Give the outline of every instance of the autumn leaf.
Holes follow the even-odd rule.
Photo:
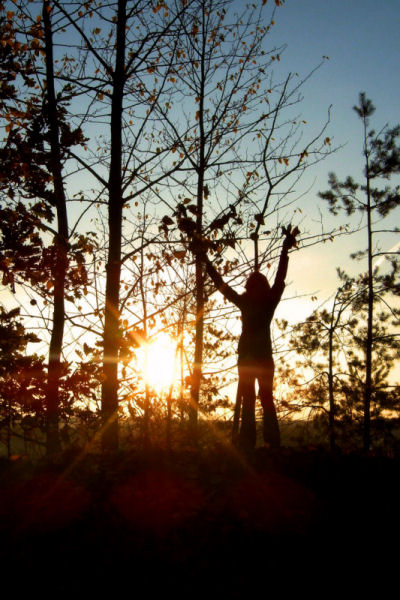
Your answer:
[[[293,236],[297,236],[300,232],[299,228],[297,226],[291,231],[293,232],[291,232]]]
[[[193,215],[197,216],[197,206],[192,204],[190,205],[188,205],[187,208]]]
[[[196,228],[196,224],[195,223],[192,219],[185,217],[182,218],[178,220],[178,228],[182,231],[189,234],[190,235],[192,235]]]

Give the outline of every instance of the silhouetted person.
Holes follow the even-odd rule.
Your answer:
[[[242,332],[239,340],[238,351],[238,369],[239,373],[238,390],[238,401],[242,400],[242,417],[239,438],[239,446],[246,451],[254,449],[256,440],[255,401],[256,403],[255,381],[258,380],[260,397],[263,410],[263,434],[264,440],[269,447],[276,448],[280,446],[280,432],[273,397],[274,360],[273,362],[270,326],[275,310],[281,298],[284,288],[288,265],[288,250],[296,244],[297,227],[291,232],[289,226],[284,240],[274,284],[270,286],[266,277],[258,271],[251,273],[245,285],[246,292],[239,294],[226,284],[205,253],[202,253],[207,272],[220,292],[241,310],[242,320]]]

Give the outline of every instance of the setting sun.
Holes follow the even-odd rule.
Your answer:
[[[169,336],[165,334],[160,334],[153,341],[146,345],[141,346],[137,353],[138,365],[141,370],[148,385],[160,393],[165,392],[174,381],[176,370],[176,363],[175,359],[176,351],[176,342]]]

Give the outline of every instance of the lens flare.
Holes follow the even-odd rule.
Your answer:
[[[159,334],[154,340],[147,344],[142,346],[137,352],[138,365],[147,384],[156,391],[160,393],[166,392],[174,382],[176,370],[176,343],[172,338],[165,334]]]

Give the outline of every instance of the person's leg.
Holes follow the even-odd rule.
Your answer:
[[[239,388],[242,400],[242,416],[239,437],[239,447],[245,451],[250,451],[254,449],[256,442],[255,399],[256,401],[255,388],[255,380],[254,369],[249,366],[243,365],[239,365]]]
[[[271,447],[276,448],[280,447],[280,435],[279,426],[273,399],[273,389],[274,363],[272,359],[262,364],[259,369],[257,375],[259,386],[259,390],[261,402],[263,409],[263,433],[264,441]]]

